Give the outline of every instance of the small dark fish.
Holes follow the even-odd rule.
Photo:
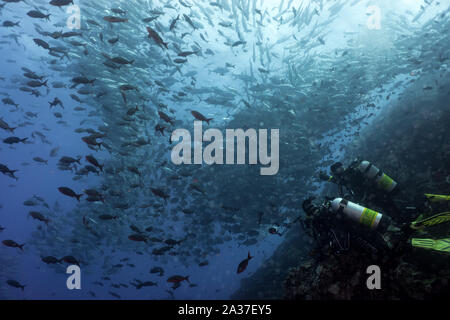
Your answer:
[[[182,59],[176,58],[178,59],[174,59],[173,61],[178,64],[186,63],[187,61],[187,59]]]
[[[119,17],[111,16],[106,16],[102,19],[104,20],[111,23],[119,23],[128,22],[128,19]]]
[[[10,176],[10,177],[15,179],[18,180],[18,179],[14,174],[19,170],[11,170],[5,165],[4,164],[0,164],[0,172],[6,175]]]
[[[71,80],[74,84],[74,86],[78,85],[79,84],[91,84],[93,85],[96,80],[97,79],[91,79],[91,80],[85,77],[79,76],[81,77],[76,77],[71,79]]]
[[[59,105],[64,109],[63,103],[62,102],[59,98],[55,97],[53,101],[54,102],[49,102],[50,108],[54,107],[55,106]]]
[[[25,75],[24,76],[31,79],[38,80],[43,80],[44,76],[39,76],[33,72],[34,73],[27,72],[23,74]]]
[[[38,45],[38,46],[43,48],[47,50],[50,50],[50,45],[48,43],[41,39],[36,38],[32,40]]]
[[[138,92],[139,92],[139,89],[135,86],[129,84],[125,84],[120,86],[119,85],[119,89],[122,91],[126,91],[135,90]]]
[[[122,15],[125,15],[127,12],[121,9],[117,8],[113,8],[110,10],[114,13]]]
[[[106,214],[102,215],[101,216],[100,214],[99,219],[104,220],[111,220],[119,218],[117,217],[119,216],[114,216]]]
[[[85,21],[92,25],[96,26],[101,27],[100,24],[99,24],[95,21],[91,19],[89,19]]]
[[[41,87],[43,86],[48,87],[47,82],[47,80],[46,80],[43,82],[35,80],[34,80],[27,82],[27,85],[30,87],[36,88],[37,87]]]
[[[50,20],[49,18],[51,14],[46,15],[43,13],[39,11],[35,10],[30,10],[32,11],[27,12],[27,15],[33,18],[38,18],[43,19]]]
[[[164,243],[170,246],[178,245],[182,243],[183,241],[184,240],[177,241],[173,239],[168,239],[164,241]]]
[[[238,266],[237,270],[237,274],[241,273],[247,268],[249,260],[252,258],[253,258],[250,254],[250,252],[248,252],[248,257],[242,261],[240,263]]]
[[[87,170],[87,171],[92,173],[99,174],[99,172],[95,167],[90,165],[86,165],[85,167],[84,165],[85,170]],[[93,202],[97,201],[96,197],[95,199],[91,197],[88,200],[92,202]]]
[[[75,198],[79,201],[80,201],[80,198],[84,195],[82,194],[76,194],[72,189],[65,187],[59,187],[58,190],[63,194],[67,196]]]
[[[168,195],[163,191],[159,189],[154,188],[150,188],[152,192],[154,195],[164,199],[165,200],[171,196]]]
[[[90,148],[95,150],[97,150],[92,147],[97,147],[101,150],[102,142],[97,142],[96,140],[97,138],[93,136],[85,136],[80,139],[87,144]]]
[[[120,66],[117,65],[110,61],[105,61],[103,64],[108,67],[112,69],[120,69]]]
[[[82,103],[81,99],[77,96],[74,94],[70,94],[70,97],[74,100],[80,103]]]
[[[69,165],[76,162],[76,163],[81,164],[80,162],[81,158],[75,159],[71,157],[65,156],[64,156],[60,158],[59,162],[66,165]]]
[[[237,41],[233,43],[232,46],[233,47],[235,47],[241,45],[245,45],[246,43],[246,41]]]
[[[152,21],[158,18],[158,16],[154,16],[156,17],[148,17],[141,20],[146,23],[147,23]]]
[[[29,111],[25,113],[26,116],[32,118],[37,118],[38,114],[36,113],[34,113]]]
[[[74,32],[70,31],[72,32],[66,32],[61,34],[61,37],[63,38],[76,37],[74,36],[81,37],[82,37],[82,33]]]
[[[164,136],[164,129],[166,129],[166,127],[160,126],[158,123],[155,127],[155,132],[158,131]]]
[[[23,252],[23,246],[26,244],[23,244],[19,245],[19,244],[12,240],[3,240],[2,243],[6,246],[14,248],[20,248]]]
[[[178,53],[178,56],[185,57],[186,57],[193,54],[197,54],[199,52],[195,51],[185,51]]]
[[[33,207],[38,205],[38,203],[33,200],[27,200],[23,202],[23,205]]]
[[[168,48],[167,43],[165,43],[161,37],[160,37],[156,31],[149,27],[146,27],[148,34],[148,38],[152,38],[158,45],[163,45],[167,50]]]
[[[7,280],[6,283],[11,286],[13,287],[22,289],[22,291],[24,290],[25,286],[26,285],[21,285],[18,281],[14,280]]]
[[[173,19],[170,25],[169,30],[172,31],[173,31],[174,27],[175,29],[176,24],[179,19],[180,15],[178,15],[177,18]]]
[[[131,235],[127,238],[130,240],[138,242],[147,242],[147,238],[145,236],[138,234],[134,234],[132,235]]]
[[[189,276],[184,277],[179,275],[174,275],[176,276],[173,276],[167,279],[167,282],[172,283],[181,283],[183,281],[187,281],[189,284],[190,280],[189,282]]]
[[[44,263],[48,264],[52,264],[61,263],[59,262],[61,261],[56,258],[52,256],[46,256],[48,257],[44,257],[41,259]]]
[[[206,260],[200,263],[199,264],[200,267],[205,266],[206,266],[210,263]]]
[[[8,131],[15,132],[13,131],[17,128],[16,127],[12,128],[4,121],[0,118],[0,128],[5,130]]]
[[[12,99],[8,98],[4,98],[3,100],[2,98],[2,102],[6,105],[11,105],[16,107],[17,109],[19,106],[19,104],[15,103]]]
[[[11,21],[4,21],[3,24],[4,27],[11,27],[20,26],[20,21],[15,23]]]
[[[114,44],[118,42],[119,41],[119,37],[115,37],[117,38],[108,39],[108,41],[110,44]]]
[[[3,140],[4,143],[12,145],[13,144],[21,143],[25,143],[28,139],[29,138],[25,138],[21,139],[17,137],[9,137]]]
[[[173,125],[173,119],[168,116],[168,115],[161,111],[158,111],[158,114],[163,121],[164,119],[164,121]]]
[[[164,270],[160,267],[153,267],[150,271],[151,274],[158,273],[159,273],[159,276],[163,276],[164,274]]]
[[[48,222],[50,222],[50,219],[46,218],[40,213],[35,211],[31,211],[30,213],[29,211],[29,215],[33,218],[40,221],[45,222],[48,226]]]
[[[103,172],[103,169],[104,165],[100,165],[94,156],[90,155],[89,155],[84,158],[90,163],[96,167],[100,169],[101,172]]]
[[[157,286],[157,283],[150,281],[145,281],[147,282],[142,282],[136,285],[136,289],[141,289],[142,287],[149,286]]]
[[[51,0],[50,3],[51,5],[59,7],[66,6],[72,4],[72,5],[74,4],[73,0]]]
[[[130,225],[130,229],[139,234],[143,233],[142,232],[139,228],[133,225]]]
[[[183,16],[186,22],[195,30],[198,28],[194,25],[194,24],[190,18],[190,17],[185,14],[183,14]]]
[[[69,264],[74,264],[80,266],[79,261],[78,263],[77,259],[72,256],[65,256],[60,260],[63,261]]]
[[[138,106],[134,107],[136,108],[131,108],[127,111],[127,115],[131,117],[132,116],[138,111],[139,111]]]
[[[199,112],[195,111],[191,111],[191,114],[198,120],[207,122],[209,125],[209,121],[213,120],[213,118],[207,118]]]
[[[138,175],[140,175],[141,174],[138,168],[133,166],[129,166],[127,167],[128,171],[129,171]]]
[[[108,292],[110,295],[119,299],[121,299],[121,296],[113,292],[109,291]]]
[[[129,61],[121,57],[114,57],[110,60],[115,63],[124,65],[127,64],[133,64],[134,62],[134,60],[131,60]]]
[[[57,156],[58,150],[59,152],[60,147],[57,147],[53,148],[50,152],[50,157],[54,157]]]

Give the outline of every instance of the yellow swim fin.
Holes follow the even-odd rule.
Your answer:
[[[425,195],[430,202],[441,202],[450,201],[450,196],[444,195],[426,194]]]
[[[446,252],[450,252],[450,238],[440,239],[435,240],[433,239],[426,239],[412,238],[411,241],[412,246],[422,248],[429,249],[437,251]]]
[[[421,229],[432,226],[449,221],[450,221],[450,212],[443,212],[421,220],[422,216],[419,217],[419,219],[411,223],[410,227],[413,229]]]

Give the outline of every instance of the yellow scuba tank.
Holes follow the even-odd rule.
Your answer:
[[[349,218],[354,221],[369,227],[372,229],[376,229],[378,226],[383,216],[381,213],[377,212],[341,198],[335,198],[331,203],[331,207],[333,211],[337,212],[340,210]]]
[[[367,179],[372,180],[376,183],[377,187],[383,190],[388,193],[395,189],[398,183],[384,173],[378,168],[368,161],[363,160],[357,168]]]

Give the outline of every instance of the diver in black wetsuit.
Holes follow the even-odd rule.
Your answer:
[[[313,198],[309,198],[303,201],[302,207],[306,214],[306,219],[301,221],[303,229],[316,241],[316,250],[319,255],[319,259],[330,252],[339,254],[349,250],[351,246],[355,246],[368,253],[376,255],[380,253],[385,254],[391,249],[383,238],[381,234],[387,230],[392,221],[385,215],[380,221],[378,231],[368,231],[365,227],[352,222],[341,210],[334,211],[329,198],[321,203],[315,203]]]

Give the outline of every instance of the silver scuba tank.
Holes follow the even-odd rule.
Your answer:
[[[372,229],[376,229],[378,226],[383,216],[382,214],[373,210],[364,207],[355,203],[346,200],[341,198],[335,198],[331,203],[331,207],[334,212],[338,212],[340,210],[349,218],[354,221],[369,227]]]
[[[363,160],[358,166],[357,169],[368,179],[374,181],[378,188],[383,190],[388,193],[395,189],[398,183],[384,173],[378,168],[368,161]]]

